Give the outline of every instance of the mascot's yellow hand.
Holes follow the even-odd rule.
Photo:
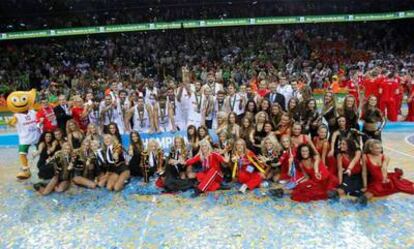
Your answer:
[[[36,89],[32,89],[31,91],[16,91],[11,93],[7,98],[7,106],[9,110],[10,111],[16,113],[21,113],[26,112],[33,107],[35,101],[36,93]]]
[[[17,122],[17,119],[14,115],[12,118],[7,121],[7,124],[10,126],[15,127],[15,126]]]

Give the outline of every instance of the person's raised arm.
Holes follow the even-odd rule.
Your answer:
[[[194,164],[200,161],[201,159],[200,155],[198,154],[192,158],[187,160],[185,163],[186,166],[189,166]]]
[[[130,131],[131,131],[131,123],[130,121],[134,113],[134,108],[136,107],[132,107],[128,109],[125,115],[125,127],[127,132]]]

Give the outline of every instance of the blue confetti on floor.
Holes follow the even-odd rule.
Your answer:
[[[360,207],[347,197],[339,202],[324,201],[308,203],[294,203],[287,197],[280,199],[267,196],[267,189],[257,189],[244,195],[237,192],[237,183],[231,190],[205,194],[191,199],[192,190],[175,194],[166,194],[154,186],[154,178],[149,184],[145,184],[139,179],[133,179],[121,193],[113,193],[103,189],[90,190],[73,186],[65,194],[52,194],[46,197],[39,196],[32,190],[32,183],[38,181],[34,178],[25,182],[17,182],[14,178],[17,165],[0,163],[0,248],[180,248],[338,248],[414,248],[414,196],[399,194],[370,202],[367,207]],[[16,161],[16,154],[0,151],[4,163]],[[409,173],[411,180],[414,175]]]

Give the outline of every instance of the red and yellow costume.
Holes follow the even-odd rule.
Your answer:
[[[256,160],[256,162],[258,161],[255,155],[252,151],[246,151],[246,154],[241,156],[237,161],[235,165],[237,168],[237,178],[238,182],[242,184],[246,184],[249,189],[252,190],[260,186],[261,183],[263,178],[260,174],[260,173],[252,161],[252,160]]]

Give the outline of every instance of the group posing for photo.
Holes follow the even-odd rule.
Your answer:
[[[249,84],[238,86],[232,82],[225,87],[215,81],[214,74],[210,73],[205,84],[192,80],[190,74],[175,88],[173,83],[168,89],[157,89],[152,80],[148,80],[143,91],[128,92],[115,83],[110,84],[103,101],[95,101],[93,92],[87,92],[84,96],[74,95],[68,101],[65,95],[60,95],[58,104],[53,106],[44,98],[40,99],[41,108],[36,112],[31,110],[23,114],[36,121],[17,127],[21,142],[18,150],[21,155],[26,155],[31,144],[38,142],[33,157],[37,157],[38,177],[44,181],[35,184],[34,188],[42,195],[66,191],[72,184],[93,189],[99,187],[120,192],[131,177],[141,177],[145,183],[151,183],[150,179],[155,178],[155,184],[166,192],[174,192],[194,189],[194,197],[204,192],[228,189],[230,182],[237,182],[241,193],[265,186],[270,186],[269,194],[280,197],[289,194],[292,200],[303,202],[332,198],[337,199],[346,195],[354,196],[359,203],[366,203],[369,198],[400,192],[414,194],[414,183],[402,178],[403,170],[396,168],[393,173],[388,172],[389,158],[383,154],[381,134],[387,120],[393,121],[397,112],[392,104],[385,112],[379,107],[384,104],[380,94],[387,90],[388,81],[395,81],[394,73],[388,72],[386,76],[378,76],[386,84],[376,93],[368,94],[366,98],[351,93],[344,98],[343,103],[337,103],[335,93],[328,89],[323,98],[322,108],[317,108],[317,103],[307,86],[287,79],[283,74],[261,80],[256,88]],[[187,130],[187,138],[176,136],[169,151],[164,151],[154,138],[144,146],[140,134],[161,132]],[[23,171],[19,173],[18,178],[27,180],[32,172],[22,156]],[[122,138],[124,133],[129,133],[129,148],[124,148]],[[210,135],[216,133],[219,141],[214,142]],[[41,138],[35,135],[37,130]]]

